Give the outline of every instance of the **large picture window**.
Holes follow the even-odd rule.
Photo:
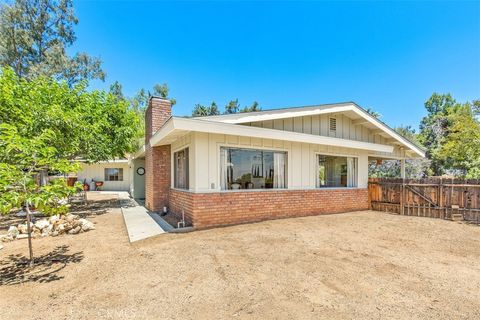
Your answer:
[[[104,171],[105,181],[123,181],[123,168],[105,168]]]
[[[281,152],[252,149],[233,148],[221,147],[221,186],[222,190],[257,189],[267,189],[286,188],[287,183],[286,170],[287,155],[286,152]]]
[[[319,188],[338,187],[357,187],[357,158],[351,157],[345,157],[321,155],[317,155],[317,159],[318,169],[316,186]]]
[[[179,151],[174,153],[174,187],[180,189],[189,189],[189,152],[188,148]]]

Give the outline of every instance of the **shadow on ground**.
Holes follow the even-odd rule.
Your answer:
[[[63,279],[64,277],[57,274],[68,265],[74,263],[79,263],[84,259],[83,251],[69,254],[69,247],[66,245],[58,246],[52,251],[44,255],[35,257],[35,263],[33,267],[29,267],[29,259],[21,254],[11,255],[7,257],[0,262],[0,285],[13,285],[22,283],[33,282],[43,283],[55,281]]]
[[[138,205],[133,199],[129,198],[119,198],[114,195],[107,197],[93,197],[89,198],[77,197],[71,201],[71,207],[70,212],[84,218],[91,216],[101,215],[107,213],[109,209],[116,208],[134,207]]]

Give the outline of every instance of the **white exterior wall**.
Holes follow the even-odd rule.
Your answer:
[[[82,184],[85,178],[89,185],[92,180],[104,182],[102,190],[107,191],[129,191],[130,185],[131,175],[130,168],[127,162],[111,162],[109,163],[105,163],[87,164],[81,163],[81,170],[77,174],[78,179]],[[105,181],[104,168],[123,168],[123,181]]]
[[[354,125],[351,119],[345,115],[341,114],[323,114],[321,115],[290,118],[264,121],[247,123],[241,124],[243,125],[296,132],[324,136],[373,143],[388,145],[392,145],[386,138],[363,125]],[[370,155],[375,156],[401,158],[405,158],[405,152],[398,146],[394,144],[394,152],[390,154],[379,152],[370,152]],[[329,118],[336,118],[336,131],[329,131]]]
[[[362,150],[294,142],[266,139],[242,137],[238,136],[195,132],[189,134],[172,144],[172,162],[174,152],[189,146],[189,183],[191,191],[202,192],[220,191],[220,147],[225,146],[244,148],[263,149],[283,151],[287,152],[287,181],[288,189],[316,189],[317,159],[316,155],[321,154],[358,157],[358,188],[364,188],[368,187],[368,152]],[[173,161],[172,163],[172,186],[173,182]]]

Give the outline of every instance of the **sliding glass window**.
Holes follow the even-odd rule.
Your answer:
[[[340,187],[357,187],[357,158],[351,157],[345,157],[321,155],[317,155],[317,180],[316,184],[317,188]]]
[[[269,189],[286,188],[287,184],[286,170],[287,160],[287,156],[286,152],[280,152],[263,150],[222,147],[220,151],[221,153],[220,159],[221,173],[221,186],[222,190],[257,189]]]

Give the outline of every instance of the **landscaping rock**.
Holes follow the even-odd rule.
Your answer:
[[[72,214],[70,214],[66,216],[65,219],[67,222],[72,223],[74,221],[79,219],[79,216]]]
[[[65,224],[61,223],[59,225],[58,223],[56,230],[59,233],[57,234],[61,234],[65,232]]]
[[[86,219],[80,219],[79,215],[67,214],[69,215],[62,216],[56,215],[46,219],[37,220],[34,224],[31,225],[32,237],[34,238],[50,236],[57,236],[64,233],[71,234],[76,234],[95,229],[94,224]],[[28,230],[26,224],[20,224],[17,226],[10,226],[6,235],[0,236],[0,241],[3,242],[11,241],[15,239],[22,239],[28,237]]]
[[[4,247],[4,246],[0,244],[0,249],[1,251]]]
[[[55,216],[51,216],[49,219],[49,223],[51,224],[54,224],[56,222],[60,220],[60,219],[59,215],[53,215]]]
[[[20,234],[24,234],[28,233],[28,229],[26,224],[19,224],[17,227],[18,231],[19,229]]]
[[[76,226],[78,227],[72,229],[67,233],[70,234],[78,234],[82,229],[82,227],[80,226]]]
[[[53,228],[53,225],[49,224],[47,227],[42,230],[42,237],[48,236],[51,232]]]
[[[79,221],[81,224],[81,229],[84,231],[94,230],[95,228],[93,223],[85,219],[79,219]]]
[[[45,219],[40,219],[42,220],[39,220],[33,225],[40,230],[42,230],[50,225],[49,221]]]
[[[20,232],[19,231],[17,227],[15,226],[10,226],[7,232],[7,235],[12,236],[10,237],[16,238]]]

